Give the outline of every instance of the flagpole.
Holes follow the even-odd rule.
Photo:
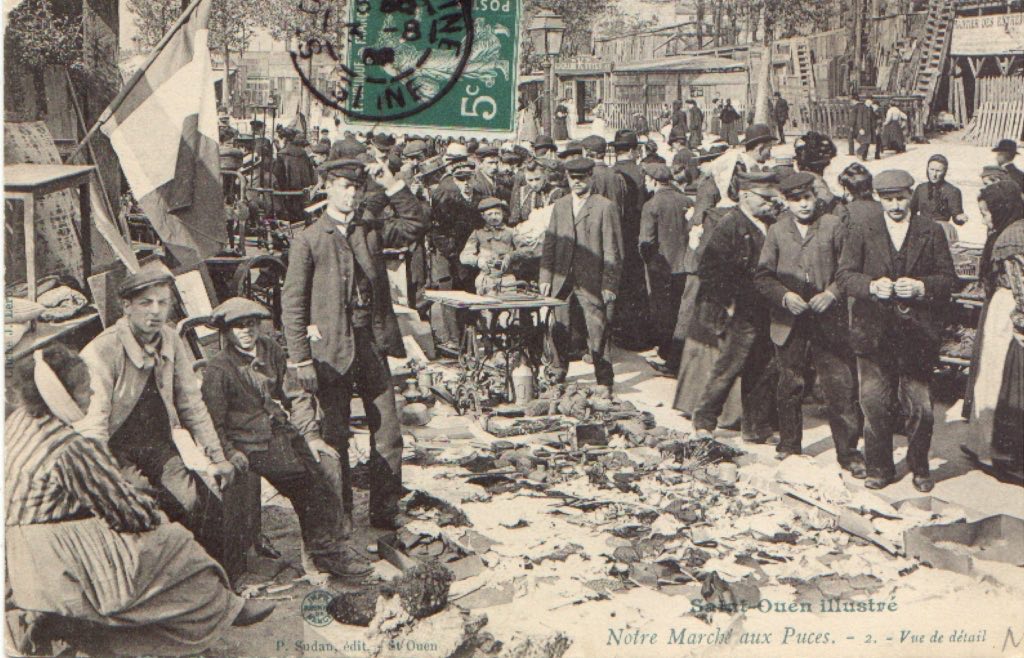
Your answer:
[[[169,41],[185,23],[191,15],[204,0],[192,0],[190,4],[168,31],[164,35],[149,55],[143,65],[134,73],[132,77],[108,106],[68,157],[67,161],[73,160],[82,150],[93,136],[109,119],[143,76]]]

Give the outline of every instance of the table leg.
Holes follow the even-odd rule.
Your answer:
[[[92,221],[91,214],[90,183],[86,182],[79,186],[80,218],[81,216],[80,231],[80,236],[82,255],[83,281],[87,281],[91,274],[92,262],[91,239],[91,225]]]

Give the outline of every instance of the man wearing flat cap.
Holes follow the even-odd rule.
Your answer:
[[[896,478],[892,440],[897,420],[896,410],[902,406],[908,440],[907,464],[913,475],[913,485],[920,492],[929,492],[933,486],[928,459],[934,420],[929,387],[932,371],[937,361],[944,324],[944,311],[956,280],[952,259],[943,231],[936,223],[910,211],[912,176],[903,170],[886,170],[874,177],[874,189],[884,213],[850,218],[837,276],[840,291],[853,301],[850,307],[851,344],[857,357],[861,405],[864,415],[865,454],[868,479],[864,486],[874,489],[884,488]]]
[[[161,263],[153,261],[125,279],[119,289],[124,316],[93,339],[80,353],[90,372],[93,393],[86,416],[76,428],[82,435],[104,441],[122,467],[136,467],[156,490],[159,504],[173,521],[181,522],[200,537],[205,513],[215,505],[211,492],[230,486],[236,471],[224,454],[219,437],[202,398],[188,348],[167,321],[174,302],[172,274]]]
[[[753,281],[768,227],[774,220],[779,181],[773,172],[738,172],[739,202],[721,220],[709,237],[698,267],[700,282],[696,322],[720,339],[720,353],[713,366],[707,384],[693,415],[693,425],[699,436],[709,437],[715,429],[730,391],[737,377],[741,377],[742,436],[745,441],[764,444],[773,434],[771,419],[775,409],[776,374],[770,337],[768,305],[755,289]]]
[[[623,268],[619,294],[621,301],[616,319],[616,342],[625,349],[640,350],[648,348],[652,342],[647,334],[645,319],[649,312],[648,297],[644,275],[644,267],[639,250],[639,237],[642,209],[648,195],[645,183],[645,175],[636,160],[638,141],[637,135],[632,130],[618,130],[611,145],[616,153],[613,171],[620,175],[625,185],[625,196],[622,203],[621,217],[623,248]]]
[[[483,146],[476,152],[477,168],[471,183],[474,194],[480,199],[495,196],[507,201],[498,185],[496,178],[500,163],[500,155],[497,148],[490,146]]]
[[[1024,172],[1016,166],[1013,162],[1018,152],[1018,145],[1016,141],[1012,139],[1003,139],[992,149],[995,154],[997,165],[1004,169],[1012,180],[1024,191]]]
[[[342,500],[321,468],[329,466],[337,481],[341,480],[340,456],[323,439],[312,396],[287,385],[294,381],[287,377],[286,353],[272,338],[262,333],[261,324],[272,316],[263,305],[245,298],[233,297],[213,309],[209,323],[221,333],[221,350],[209,360],[203,376],[202,395],[229,459],[241,472],[250,470],[266,480],[292,504],[298,518],[304,547],[316,569],[340,577],[361,575],[369,571],[369,565],[358,559],[346,559],[342,553],[346,527]]]
[[[910,212],[939,223],[951,248],[958,240],[957,226],[962,226],[968,220],[963,208],[961,191],[956,187],[945,180],[949,165],[948,159],[943,154],[934,154],[929,158],[926,170],[927,180],[916,187],[911,198]]]
[[[802,452],[802,406],[809,389],[812,367],[825,394],[829,422],[839,465],[860,480],[866,476],[863,457],[857,449],[860,427],[854,359],[849,346],[848,323],[845,300],[835,280],[845,230],[842,221],[834,215],[821,212],[814,189],[815,176],[808,171],[788,175],[779,185],[788,207],[768,229],[754,281],[757,290],[768,303],[771,315],[770,335],[775,347],[779,371],[777,395],[780,438],[775,454],[780,459]]]
[[[693,203],[674,186],[671,169],[665,164],[655,163],[644,165],[646,188],[653,196],[643,205],[639,238],[639,250],[646,267],[650,284],[651,324],[659,356],[664,360],[664,373],[674,376],[678,369],[682,348],[682,341],[673,341],[673,333],[686,280],[685,261],[688,239],[688,217],[692,212]]]
[[[550,222],[544,236],[539,279],[541,293],[570,302],[567,306],[555,308],[549,324],[552,365],[556,381],[564,381],[568,371],[568,355],[574,330],[582,324],[587,333],[587,348],[594,365],[597,383],[611,391],[614,383],[614,374],[611,360],[610,323],[613,316],[622,267],[622,242],[619,219],[614,205],[605,198],[590,192],[593,161],[579,157],[565,164],[571,193],[555,202]]]
[[[282,320],[288,350],[289,368],[305,392],[318,394],[324,413],[324,440],[342,456],[342,467],[347,471],[350,404],[353,392],[358,392],[363,402],[371,431],[369,520],[375,527],[394,527],[401,490],[401,464],[402,442],[386,356],[404,357],[405,352],[391,300],[390,287],[382,251],[386,224],[360,201],[366,175],[372,176],[383,186],[392,210],[405,222],[418,223],[420,207],[414,196],[389,168],[376,162],[368,167],[356,159],[327,162],[321,167],[328,204],[320,219],[297,235],[291,243],[288,269],[282,293]]]
[[[627,190],[626,183],[621,175],[610,168],[605,162],[607,143],[603,137],[596,135],[592,135],[583,139],[581,143],[585,156],[594,161],[591,183],[591,193],[601,195],[614,203],[621,219],[626,209],[625,206]]]

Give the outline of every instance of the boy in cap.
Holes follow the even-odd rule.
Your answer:
[[[775,174],[762,172],[738,172],[739,202],[718,223],[708,239],[700,260],[697,320],[711,333],[721,337],[721,349],[710,374],[707,386],[693,414],[693,424],[698,436],[711,437],[736,377],[741,377],[742,419],[742,439],[755,443],[766,443],[773,433],[771,419],[775,406],[776,376],[769,332],[768,304],[757,293],[753,281],[768,226],[775,220],[778,180]]]
[[[503,284],[507,285],[515,283],[515,277],[508,274],[514,249],[513,242],[513,230],[505,224],[509,210],[508,205],[495,197],[488,197],[479,202],[478,209],[485,225],[473,231],[467,240],[460,256],[460,263],[480,271],[475,280],[475,289],[478,295],[488,295],[494,292]]]
[[[262,334],[261,323],[271,318],[270,312],[258,302],[234,296],[213,309],[209,323],[221,332],[221,350],[210,359],[204,372],[202,395],[229,459],[242,471],[250,470],[264,478],[291,503],[298,517],[304,547],[316,569],[340,577],[363,575],[371,569],[364,560],[343,558],[341,551],[348,524],[339,489],[335,492],[320,466],[333,472],[335,481],[341,482],[340,456],[323,440],[311,395],[286,389],[287,367],[284,350],[270,337]]]
[[[618,213],[611,201],[590,191],[593,161],[582,157],[565,164],[571,193],[555,202],[550,223],[544,235],[539,281],[541,293],[570,302],[567,306],[555,307],[550,325],[552,366],[557,381],[564,381],[567,374],[569,350],[574,327],[582,323],[586,330],[588,350],[594,365],[598,385],[605,386],[610,393],[614,383],[609,331],[622,269],[622,240]]]
[[[933,426],[933,415],[929,384],[938,353],[945,322],[944,310],[956,278],[946,239],[939,225],[910,211],[912,176],[903,170],[886,170],[874,177],[874,189],[883,209],[883,215],[851,216],[836,278],[841,292],[853,300],[850,309],[851,344],[857,358],[861,404],[865,421],[866,488],[882,489],[895,479],[892,440],[897,421],[896,408],[903,407],[908,443],[907,463],[913,475],[913,485],[918,491],[927,492],[933,488],[928,458]]]
[[[1024,190],[1024,172],[1015,166],[1013,162],[1018,152],[1018,144],[1012,139],[1002,139],[998,143],[992,150],[996,155],[996,161],[997,165],[1005,170],[1009,176],[1018,186]]]
[[[674,186],[671,169],[665,164],[653,163],[644,166],[647,190],[653,195],[643,205],[639,238],[639,251],[648,271],[654,339],[664,366],[655,368],[673,377],[677,372],[683,344],[672,339],[686,279],[685,259],[688,242],[688,217],[692,211],[692,202]]]
[[[85,418],[75,427],[82,435],[105,442],[122,467],[133,466],[154,486],[159,504],[172,520],[180,522],[201,538],[201,521],[213,504],[210,492],[218,493],[232,483],[236,468],[228,461],[202,397],[188,348],[167,321],[174,301],[172,275],[160,262],[153,262],[126,278],[119,287],[123,317],[99,334],[80,353],[89,368],[93,393]]]
[[[824,391],[828,406],[828,417],[839,465],[860,480],[866,476],[862,455],[856,449],[859,431],[856,383],[853,355],[849,348],[849,335],[845,301],[835,280],[845,227],[835,215],[822,213],[813,188],[815,176],[807,171],[787,176],[779,185],[788,207],[768,230],[754,280],[757,290],[769,304],[771,316],[770,335],[775,347],[779,371],[777,395],[780,437],[776,456],[780,459],[801,452],[803,421],[802,408],[812,367]]]
[[[324,440],[342,456],[342,467],[346,470],[351,398],[354,391],[362,398],[371,431],[369,517],[375,527],[394,528],[401,491],[402,442],[386,356],[405,356],[399,326],[393,310],[388,279],[382,251],[384,224],[360,202],[368,167],[356,159],[326,162],[321,168],[328,200],[323,216],[292,239],[288,269],[282,292],[282,318],[291,372],[306,393],[317,393],[324,413]],[[375,163],[369,170],[383,188],[396,215],[408,222],[419,222],[420,206],[414,196],[387,166]]]
[[[927,180],[916,187],[911,198],[910,211],[931,220],[938,222],[944,233],[950,246],[958,241],[957,226],[965,225],[967,218],[963,207],[961,191],[945,180],[949,164],[948,159],[942,154],[933,154],[928,160],[926,170]]]

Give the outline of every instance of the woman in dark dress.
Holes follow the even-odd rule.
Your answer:
[[[1002,181],[982,189],[979,195],[979,206],[990,233],[983,252],[978,275],[985,286],[987,295],[975,344],[980,347],[972,362],[971,386],[968,393],[972,398],[968,444],[963,447],[982,463],[993,467],[999,474],[1017,481],[1024,481],[1024,204],[1019,187],[1013,181]]]
[[[686,113],[682,108],[682,101],[677,99],[673,102],[671,118],[671,129],[667,140],[670,145],[677,141],[685,144],[688,136],[688,122]]]

